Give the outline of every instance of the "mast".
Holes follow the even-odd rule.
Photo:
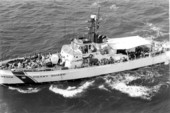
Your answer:
[[[100,6],[98,9],[98,14],[96,15],[92,15],[90,16],[90,20],[88,21],[90,24],[88,33],[88,37],[90,41],[94,42],[96,39],[95,40],[96,32],[99,28],[99,18]]]
[[[97,30],[99,29],[99,25],[100,13],[100,7],[98,7],[98,12],[97,19],[96,23],[97,22],[96,26]]]

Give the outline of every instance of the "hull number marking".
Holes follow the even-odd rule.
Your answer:
[[[50,76],[52,77],[59,76],[63,76],[67,74],[64,73],[60,73],[62,74],[56,74]]]

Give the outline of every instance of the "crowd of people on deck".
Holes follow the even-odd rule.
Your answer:
[[[156,47],[151,49],[147,47],[137,47],[134,52],[128,52],[129,59],[132,60],[130,59],[135,59],[143,57],[145,57],[150,56],[148,55],[154,56],[158,55],[164,52],[164,49],[161,47]]]
[[[115,60],[113,57],[107,58],[103,58],[100,60],[96,58],[90,57],[83,59],[83,66],[81,67],[95,66],[104,65],[117,63],[122,62],[126,62],[128,59],[124,57],[120,58],[119,60]]]
[[[146,47],[139,47],[135,48],[135,51],[128,51],[122,50],[117,53],[118,54],[123,54],[127,56],[128,57],[122,57],[118,60],[116,60],[113,58],[112,57],[108,58],[104,58],[100,60],[96,58],[93,57],[93,56],[83,59],[83,64],[82,68],[83,67],[98,65],[103,65],[116,63],[121,62],[126,62],[126,61],[149,56],[151,54],[152,56],[155,55],[162,53],[163,53],[163,49],[156,51],[150,50],[150,48]],[[2,69],[39,69],[45,67],[45,68],[49,67],[53,67],[55,66],[51,61],[51,54],[44,55],[40,53],[32,55],[25,57],[21,59],[16,59],[3,64],[0,67]]]
[[[134,52],[128,52],[128,56],[130,60],[131,60],[143,57],[149,56],[149,50],[150,52],[149,48],[147,48],[137,47]]]
[[[103,65],[117,63],[121,62],[125,62],[129,60],[132,60],[144,57],[148,57],[149,55],[153,55],[151,56],[163,53],[163,50],[155,51],[153,51],[151,52],[150,48],[146,47],[139,47],[135,48],[135,51],[128,51],[128,52],[125,50],[122,51],[122,50],[117,54],[123,54],[127,56],[128,57],[122,57],[118,60],[116,60],[113,58],[112,57],[108,58],[104,58],[100,60],[99,60],[96,58],[91,57],[87,59],[84,59],[83,64],[84,64],[83,67],[87,67],[88,64],[88,66],[99,65]]]
[[[50,53],[46,55],[44,55],[40,53],[32,55],[31,55],[27,57],[25,57],[21,59],[17,59],[13,60],[1,65],[0,68],[3,69],[33,69],[46,67],[50,65],[52,65],[50,61],[50,57],[51,55]]]

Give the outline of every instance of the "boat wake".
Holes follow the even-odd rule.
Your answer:
[[[136,71],[132,71],[117,73],[95,78],[93,81],[87,81],[80,84],[82,85],[69,86],[68,84],[64,89],[64,84],[55,85],[51,85],[49,88],[49,90],[57,94],[61,95],[66,98],[70,98],[81,97],[84,92],[87,91],[88,88],[93,85],[93,89],[97,89],[109,92],[114,92],[115,90],[128,95],[129,97],[136,98],[140,98],[146,100],[152,100],[153,97],[157,94],[158,94],[161,87],[161,86],[165,84],[162,82],[158,82],[159,80],[157,79],[163,76],[156,71],[155,72],[153,68],[151,71],[149,67],[146,68],[143,68]]]
[[[117,73],[115,73],[103,76],[100,76],[96,78],[93,78],[93,79],[81,82],[80,84],[72,85],[68,83],[67,84],[63,83],[55,84],[51,84],[49,88],[49,86],[46,87],[53,93],[55,93],[60,95],[66,98],[71,98],[82,97],[85,92],[87,92],[90,87],[93,86],[94,91],[97,90],[101,90],[106,91],[110,93],[114,93],[115,90],[121,93],[123,93],[132,98],[140,98],[146,100],[152,100],[153,97],[156,96],[163,87],[161,86],[166,86],[164,87],[169,88],[170,84],[170,79],[167,79],[164,81],[161,80],[163,75],[156,71],[161,65],[157,65],[153,67],[147,67],[138,69],[138,70],[133,71],[128,71]],[[19,88],[21,87],[8,87],[9,90],[12,90],[17,91],[21,93],[36,93],[43,89],[43,88],[38,87],[34,88],[29,86],[30,87]]]
[[[144,99],[151,100],[151,98],[155,95],[153,94],[158,92],[161,85],[158,85],[151,88],[144,86],[131,85],[127,85],[124,81],[113,83],[115,82],[110,81],[106,81],[106,85],[107,83],[111,88],[112,89],[117,90],[123,93],[127,94],[131,97],[138,97]]]
[[[40,91],[42,89],[29,87],[25,89],[13,87],[9,86],[11,87],[8,87],[8,89],[18,91],[20,93],[26,93],[24,94],[29,93],[36,93]]]
[[[159,27],[151,23],[144,23],[144,27],[141,29],[140,27],[140,30],[137,30],[130,33],[132,34],[139,35],[143,37],[152,37],[150,38],[154,39],[165,36],[166,35],[168,35],[168,33],[163,32],[163,30]]]
[[[49,90],[55,93],[62,95],[62,96],[67,98],[76,97],[80,96],[86,89],[93,85],[94,81],[88,81],[78,87],[74,86],[73,87],[69,86],[68,87],[63,89],[64,88],[60,88],[60,87],[56,85],[51,85],[49,89]]]
[[[152,76],[154,75],[148,74],[147,76],[151,75],[150,76],[152,77],[145,77],[145,79],[142,77],[144,77],[143,75],[139,76],[136,76],[132,74],[120,74],[116,75],[110,75],[103,77],[104,81],[105,81],[104,84],[99,86],[98,88],[102,90],[109,91],[111,91],[116,90],[126,94],[131,97],[139,98],[147,100],[151,100],[153,96],[154,96],[158,93],[160,89],[163,84],[161,83],[157,84],[153,86],[147,86],[140,83],[139,85],[139,83],[135,83],[131,84],[133,82],[139,80],[143,80],[143,83],[149,79],[156,79]],[[154,80],[150,80],[153,82],[154,82]]]
[[[103,85],[99,85],[98,88],[102,90],[105,90],[110,92],[110,90],[109,89],[104,86],[106,85],[101,84]]]

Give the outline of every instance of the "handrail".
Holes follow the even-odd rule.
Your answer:
[[[43,67],[45,68],[41,68],[29,69],[24,68],[16,69],[9,69],[8,70],[15,71],[20,71],[31,72],[44,71],[54,71],[56,69],[57,71],[57,68],[49,68]],[[162,52],[164,53],[155,54],[154,52],[154,56],[153,56],[150,52],[148,56],[142,57],[136,57],[138,58],[135,57],[134,59],[130,59],[128,60],[127,58],[127,61],[123,61],[119,60],[120,61],[115,62],[108,64],[110,63],[106,64],[102,64],[104,65],[108,65],[122,63],[128,62],[141,59],[149,57],[154,57],[162,55],[166,52]],[[99,65],[97,65],[91,65],[93,66],[89,66],[87,67],[98,66]],[[1,69],[0,70],[6,70],[8,69]],[[100,67],[102,65],[100,64],[99,64]],[[83,68],[85,67],[81,67],[79,68]],[[60,70],[59,68],[58,70]]]

